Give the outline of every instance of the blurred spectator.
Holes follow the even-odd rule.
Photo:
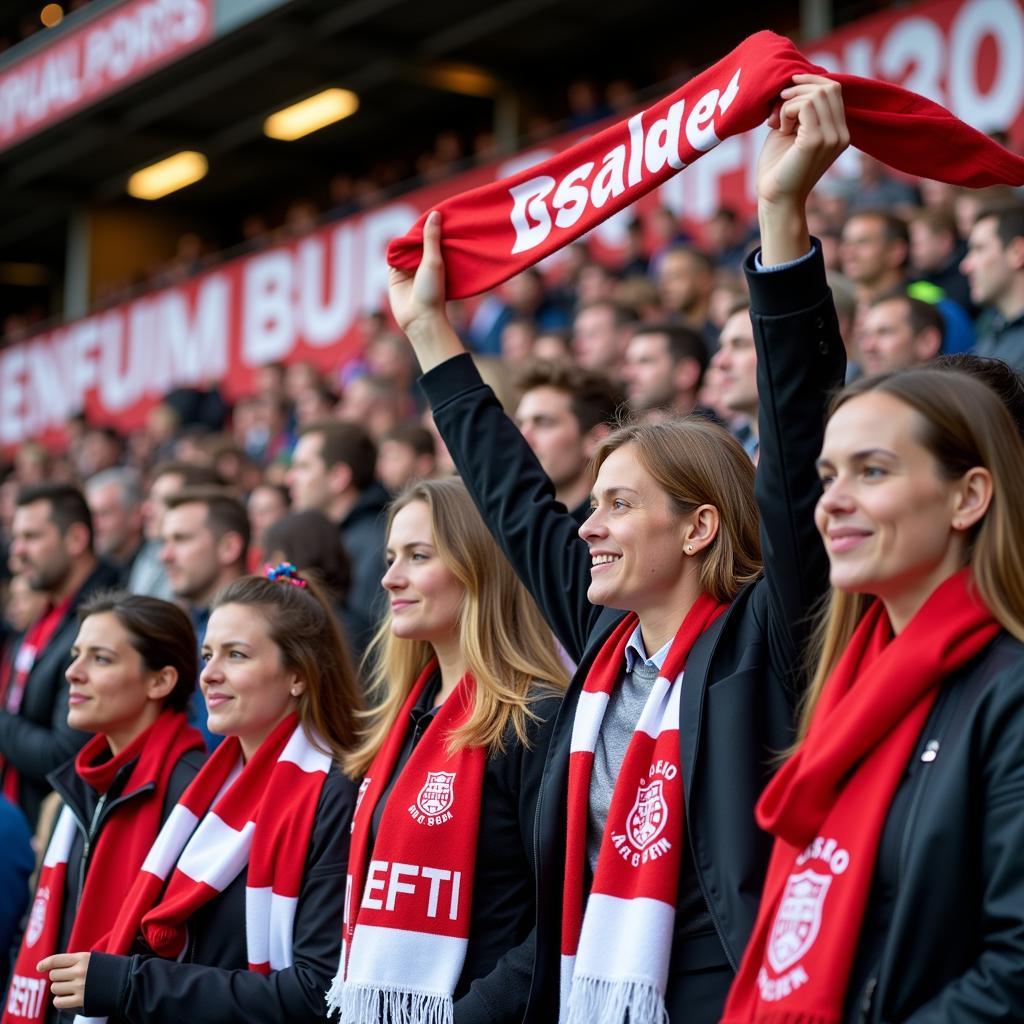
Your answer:
[[[577,129],[609,116],[611,108],[601,100],[597,88],[593,82],[589,80],[582,79],[572,82],[569,86],[567,96],[570,113],[567,122],[569,129]]]
[[[270,526],[263,539],[268,564],[276,565],[282,562],[291,562],[303,574],[313,572],[329,593],[337,620],[341,626],[351,655],[350,629],[358,628],[358,623],[353,623],[346,602],[351,583],[351,564],[340,539],[337,526],[319,511],[311,509],[288,513]]]
[[[579,270],[575,280],[575,300],[579,308],[601,301],[611,301],[613,297],[620,277],[609,268],[599,263],[587,263]]]
[[[550,329],[537,334],[534,340],[531,352],[531,359],[550,361],[572,361],[573,357],[571,332],[565,329]]]
[[[295,421],[298,426],[315,420],[327,418],[333,415],[338,402],[338,395],[322,380],[315,385],[304,389],[297,394],[294,405]]]
[[[500,300],[492,295],[480,303],[469,326],[469,339],[474,349],[483,354],[494,355],[499,353],[501,333],[506,322],[516,315],[531,319],[539,329],[568,326],[569,318],[564,302],[548,291],[540,271],[534,266],[509,279],[502,287]]]
[[[739,304],[747,305],[748,295],[745,281],[740,273],[724,268],[719,268],[715,273],[709,313],[709,320],[720,330]]]
[[[241,493],[248,493],[261,482],[262,474],[259,464],[240,446],[228,435],[221,434],[210,436],[204,439],[202,465],[207,465],[215,471],[217,481]]]
[[[626,242],[626,251],[621,264],[621,276],[625,279],[635,276],[644,277],[649,273],[649,261],[647,255],[644,224],[639,218],[635,218],[628,224]]]
[[[749,306],[745,303],[735,307],[726,320],[720,336],[719,348],[710,362],[719,372],[718,395],[721,405],[734,416],[738,414],[742,418],[733,431],[753,462],[757,464],[759,448],[758,421],[757,358]]]
[[[455,474],[456,470],[449,451],[434,422],[432,411],[428,406],[423,412],[420,417],[421,424],[430,434],[433,439],[436,461],[436,468],[435,475],[442,476],[447,476]]]
[[[228,407],[216,383],[212,382],[202,387],[180,388],[169,393],[164,400],[165,404],[177,413],[180,424],[184,426],[194,425],[202,428],[211,433],[216,433],[224,429],[228,414]]]
[[[713,352],[717,344],[717,331],[709,321],[711,292],[714,284],[713,267],[706,254],[690,246],[677,246],[667,250],[657,262],[657,282],[659,297],[665,313],[672,319],[678,319],[702,335],[709,352]]]
[[[35,867],[35,858],[31,844],[31,834],[22,811],[13,803],[0,795],[0,836],[4,840],[0,845],[0,991],[5,991],[11,967],[10,952],[15,947],[20,932],[19,927],[30,898],[29,879]]]
[[[47,597],[47,610],[26,632],[12,656],[12,670],[0,702],[0,791],[21,808],[32,829],[35,825],[41,802],[51,788],[45,776],[76,753],[89,736],[67,727],[67,686],[64,674],[77,630],[76,608],[93,591],[116,584],[116,572],[95,557],[92,522],[85,496],[76,488],[62,484],[40,484],[24,488],[18,495],[12,532],[11,561],[25,576],[31,588]]]
[[[380,579],[383,572],[385,511],[389,498],[387,492],[375,479],[376,447],[367,430],[354,422],[318,421],[304,426],[301,430],[287,477],[294,510],[317,509],[338,525],[352,568],[352,582],[346,607],[353,626],[353,651],[358,661],[373,634],[381,605]]]
[[[161,560],[163,520],[166,512],[168,499],[187,486],[217,485],[221,483],[216,471],[209,467],[169,460],[158,464],[151,474],[147,496],[142,505],[142,520],[145,543],[133,562],[128,581],[128,589],[133,593],[170,600],[174,595]]]
[[[866,310],[858,340],[859,365],[864,374],[871,375],[915,367],[925,364],[938,355],[942,347],[944,323],[941,313],[935,306],[909,297],[903,294],[877,299]]]
[[[337,419],[364,426],[375,442],[404,419],[409,408],[406,398],[390,380],[368,374],[356,378],[347,383],[336,411]]]
[[[851,362],[855,360],[856,355],[854,349],[854,324],[856,312],[856,293],[853,283],[841,273],[830,271],[827,275],[827,283],[832,294],[839,325],[840,333],[847,351],[847,357]]]
[[[299,395],[308,390],[317,388],[324,382],[321,373],[312,363],[303,360],[288,364],[283,370],[283,380],[278,382],[273,390],[269,387],[261,393],[277,398],[285,397],[289,402],[294,404],[298,399]]]
[[[389,330],[378,334],[369,342],[365,351],[366,368],[371,375],[389,381],[399,393],[412,399],[414,404],[420,399],[420,393],[415,384],[418,368],[413,350],[404,337]]]
[[[19,446],[14,457],[14,474],[18,483],[22,485],[30,485],[43,483],[50,478],[52,470],[52,461],[51,454],[44,445],[35,441],[27,441]]]
[[[98,473],[87,481],[85,491],[93,522],[96,552],[118,571],[118,586],[125,586],[129,580],[134,562],[140,553],[144,542],[142,519],[142,497],[140,479],[135,469],[116,467]]]
[[[668,415],[687,415],[697,408],[697,398],[709,357],[703,337],[690,327],[680,324],[643,324],[638,326],[627,347],[622,373],[630,409],[642,418],[655,419]]]
[[[173,459],[199,465],[208,464],[210,459],[207,453],[206,444],[209,433],[206,428],[194,424],[180,429],[174,448]]]
[[[167,403],[159,403],[151,409],[147,415],[144,429],[132,435],[129,439],[129,446],[136,465],[152,464],[173,458],[175,444],[181,424],[179,413]]]
[[[13,634],[22,634],[46,612],[48,601],[46,593],[33,589],[25,573],[19,573],[12,576],[8,584],[7,589],[4,617]]]
[[[1019,370],[1024,369],[1024,203],[1010,206],[987,208],[980,212],[969,236],[968,251],[961,266],[969,281],[971,298],[977,305],[989,307],[983,314],[978,326],[978,341],[974,350],[977,355],[999,358]]]
[[[624,395],[606,374],[560,362],[536,362],[524,368],[516,381],[521,394],[514,420],[555,487],[556,497],[581,524],[590,514],[590,460],[599,443],[614,427],[617,414],[624,403]]]
[[[628,309],[604,298],[580,307],[574,319],[572,341],[573,351],[579,365],[588,370],[604,373],[615,379],[619,376],[623,359],[635,318]]]
[[[379,446],[377,461],[377,477],[390,494],[397,495],[410,483],[433,476],[436,470],[436,456],[433,436],[425,427],[409,422],[397,425],[383,437]]]
[[[79,452],[78,460],[74,468],[79,479],[86,480],[94,475],[118,465],[123,457],[123,441],[119,433],[112,427],[90,427],[84,434]]]
[[[506,321],[501,333],[501,357],[504,362],[511,367],[520,366],[531,357],[533,344],[536,336],[536,328],[532,320],[517,316]]]
[[[287,455],[292,447],[293,439],[289,429],[289,406],[285,398],[265,394],[254,397],[250,402],[248,428],[240,441],[247,454],[257,461],[266,463]]]
[[[880,161],[863,153],[858,153],[860,160],[860,173],[849,199],[849,207],[850,211],[871,210],[878,208],[889,208],[897,212],[904,212],[920,204],[920,197],[915,186],[908,182],[892,177]]]
[[[287,487],[266,483],[262,483],[252,489],[247,500],[247,508],[250,524],[251,550],[257,559],[250,558],[250,566],[253,572],[260,571],[261,563],[266,561],[265,554],[266,548],[263,538],[267,529],[290,512],[290,496]]]
[[[715,266],[739,270],[751,240],[750,233],[747,225],[733,207],[721,206],[705,224],[708,255]]]
[[[909,252],[909,235],[905,221],[884,210],[865,210],[850,217],[843,228],[840,253],[842,273],[854,283],[862,313],[873,300],[898,289],[903,285]]]
[[[214,595],[226,585],[246,573],[250,526],[245,506],[234,492],[222,487],[186,487],[167,497],[167,510],[163,518],[161,559],[175,598],[186,606],[195,629],[198,646],[201,652]],[[213,750],[223,739],[208,730],[206,705],[201,691],[197,686],[191,705],[191,717],[204,736],[208,749]]]
[[[969,285],[958,267],[967,250],[957,234],[955,219],[949,210],[942,208],[925,208],[916,212],[909,221],[910,260],[914,276],[940,288],[944,294],[962,306],[974,317],[978,311],[971,301]]]

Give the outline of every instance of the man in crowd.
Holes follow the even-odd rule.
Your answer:
[[[1024,203],[997,208],[986,208],[979,213],[969,236],[968,252],[960,267],[969,279],[971,299],[978,305],[988,307],[979,326],[975,354],[1002,359],[1019,370],[1024,369]]]
[[[11,569],[25,576],[33,590],[45,594],[48,602],[46,613],[24,634],[12,660],[0,707],[0,786],[4,795],[20,807],[34,830],[41,802],[50,790],[46,775],[74,755],[89,737],[67,727],[68,691],[64,673],[70,662],[70,650],[78,631],[77,608],[93,591],[115,585],[117,573],[95,556],[92,519],[83,493],[68,484],[46,483],[23,488],[17,497],[10,550]]]
[[[119,585],[125,585],[129,579],[134,561],[141,551],[144,542],[142,520],[142,498],[139,478],[135,469],[116,467],[98,473],[87,481],[85,491],[93,522],[96,552],[119,572]]]
[[[858,338],[858,363],[865,376],[920,366],[937,356],[942,348],[944,322],[941,313],[934,305],[898,293],[877,299],[871,303],[864,314],[862,328]]]
[[[556,496],[581,524],[590,515],[590,490],[589,461],[601,440],[609,434],[624,399],[620,391],[606,375],[577,366],[556,362],[536,362],[526,367],[516,381],[521,394],[514,420],[555,487]]]
[[[579,365],[586,370],[606,374],[613,379],[618,379],[625,351],[631,332],[631,326],[635,318],[627,309],[610,300],[600,299],[585,304],[577,311],[573,324],[572,343],[573,353]]]
[[[968,282],[960,270],[959,265],[965,252],[965,248],[957,232],[956,221],[951,211],[943,207],[926,207],[915,212],[909,223],[910,260],[915,278],[936,286],[947,296],[967,310],[973,316],[977,311],[970,299]]]
[[[657,262],[657,289],[663,309],[671,320],[680,322],[700,333],[710,353],[716,347],[718,331],[710,321],[711,296],[714,285],[714,274],[712,262],[704,253],[690,246],[676,245],[666,250]]]
[[[697,397],[708,361],[708,350],[701,335],[695,330],[681,324],[643,324],[637,328],[627,347],[622,375],[630,408],[635,414],[648,419],[669,415],[687,415],[697,407]]]
[[[356,423],[327,420],[307,424],[301,429],[286,479],[291,491],[293,511],[315,508],[339,525],[342,543],[351,562],[352,580],[346,604],[350,622],[356,624],[356,634],[351,637],[356,658],[360,657],[376,626],[382,605],[380,580],[384,570],[384,545],[385,509],[389,499],[386,491],[375,478],[376,448],[368,432]]]
[[[377,462],[377,477],[390,494],[397,494],[414,481],[428,478],[434,475],[437,461],[433,436],[426,428],[416,423],[405,422],[396,426],[384,436],[379,447]]]
[[[841,270],[854,284],[862,314],[873,300],[895,291],[903,285],[909,250],[909,235],[905,222],[895,215],[883,210],[865,210],[851,216],[843,226],[840,252]]]
[[[217,485],[221,483],[219,476],[209,467],[178,461],[169,460],[157,465],[150,478],[149,490],[141,511],[145,543],[133,561],[126,588],[133,593],[170,600],[173,595],[161,557],[163,545],[163,519],[167,509],[167,499],[187,486]]]
[[[166,497],[166,511],[163,516],[161,560],[175,598],[186,605],[194,625],[198,645],[201,649],[210,612],[209,606],[215,595],[222,587],[246,574],[250,527],[246,508],[234,491],[212,486],[184,488]],[[198,689],[193,700],[194,721],[201,730],[211,751],[220,741],[221,737],[212,735],[207,728],[205,703]]]
[[[733,432],[753,461],[757,461],[759,444],[758,421],[757,358],[748,303],[735,305],[724,323],[719,339],[719,349],[712,358],[711,364],[719,371],[719,390],[721,405],[740,418]]]

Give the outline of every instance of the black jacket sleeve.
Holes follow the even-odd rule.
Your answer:
[[[21,774],[37,779],[42,779],[75,755],[89,738],[89,734],[72,729],[67,725],[68,691],[66,684],[57,683],[50,721],[48,725],[37,724],[22,716],[0,711],[0,752]]]
[[[531,917],[532,927],[522,942],[512,948],[501,957],[491,972],[473,982],[468,993],[456,1002],[454,1008],[454,1024],[518,1024],[525,1016],[534,966],[536,925],[536,908],[534,904]],[[519,746],[515,760],[516,769],[508,778],[510,796],[517,801],[521,841],[529,863],[536,875],[535,821],[537,800],[548,746],[561,701],[559,696],[536,701],[533,708],[538,719],[529,730],[530,744],[528,749]]]
[[[469,355],[459,355],[432,369],[419,382],[433,409],[435,422],[471,495],[491,533],[537,603],[553,632],[574,661],[580,661],[589,631],[600,611],[588,602],[586,595],[590,580],[588,545],[579,538],[577,522],[555,496],[554,487],[518,429],[505,413],[490,388],[484,384]]]
[[[815,462],[821,451],[828,400],[843,382],[847,360],[818,242],[811,257],[785,269],[755,271],[752,253],[745,266],[751,301],[751,312],[757,356],[757,379],[759,402],[759,460],[755,481],[755,495],[759,509],[764,578],[759,587],[771,663],[778,677],[789,681],[793,691],[812,611],[829,588],[828,558],[814,523],[814,508],[821,491]]]
[[[356,790],[354,784],[335,769],[329,776],[322,791],[295,920],[292,967],[262,975],[248,970],[229,970],[193,963],[180,963],[152,956],[92,954],[87,974],[84,1013],[89,1016],[113,1016],[134,1024],[178,1024],[182,1021],[200,1020],[207,1024],[231,1024],[243,1020],[255,1024],[278,1024],[282,1021],[317,1021],[326,1019],[324,997],[336,970],[339,959],[350,828]],[[230,923],[232,927],[244,928],[244,921]]]

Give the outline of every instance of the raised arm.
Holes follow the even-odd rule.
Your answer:
[[[795,686],[811,612],[828,589],[828,561],[812,516],[821,490],[815,464],[821,448],[827,404],[831,394],[843,384],[846,359],[820,249],[809,237],[805,208],[809,192],[849,142],[839,85],[819,76],[801,75],[782,93],[783,103],[769,123],[773,129],[764,145],[758,166],[758,209],[762,246],[759,257],[749,257],[746,267],[758,364],[759,426],[760,453],[755,488],[760,514],[765,577],[761,585],[770,655],[778,677]]]
[[[571,657],[578,661],[591,626],[600,612],[585,599],[589,580],[589,554],[586,544],[578,537],[576,522],[555,498],[554,487],[520,432],[504,412],[490,388],[484,384],[444,312],[443,266],[440,253],[441,215],[435,211],[425,224],[423,261],[414,275],[391,268],[388,293],[396,320],[411,342],[425,374],[420,383],[432,406],[436,424],[469,491],[491,533],[538,604],[550,626]]]

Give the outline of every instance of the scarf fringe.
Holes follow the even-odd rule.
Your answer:
[[[454,1024],[452,996],[444,994],[417,992],[401,989],[362,985],[344,984],[340,974],[335,977],[326,998],[329,1017],[340,1010],[339,1024]]]
[[[568,1019],[566,1024],[628,1024],[669,1024],[669,1016],[665,1006],[663,994],[650,981],[607,979],[591,977],[581,977],[577,975],[572,978],[572,986],[567,1009]]]

